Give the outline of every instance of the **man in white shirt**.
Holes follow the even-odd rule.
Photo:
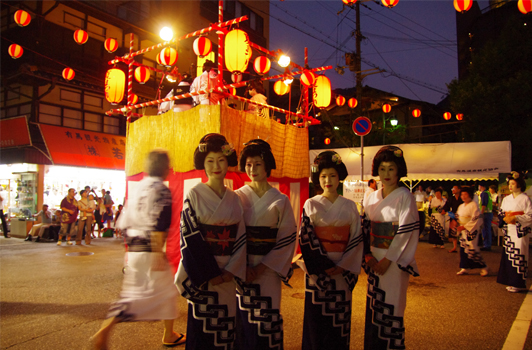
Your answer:
[[[421,185],[417,187],[417,189],[413,194],[417,204],[418,210],[423,208],[423,203],[426,201],[427,197],[427,196]]]
[[[76,245],[81,245],[82,238],[83,234],[83,227],[85,227],[85,244],[88,245],[91,243],[91,239],[93,218],[93,213],[96,207],[94,200],[87,199],[89,192],[85,190],[80,191],[81,198],[78,202],[78,206],[80,213],[80,217],[78,223],[78,232],[76,236]]]
[[[377,184],[375,180],[374,179],[370,179],[368,182],[368,187],[365,192],[362,204],[363,206],[366,201],[370,194],[377,190]]]
[[[10,236],[8,233],[8,229],[6,219],[3,211],[4,207],[4,206],[7,202],[7,192],[5,191],[4,190],[3,186],[0,186],[0,213],[3,233],[5,238],[10,238]]]

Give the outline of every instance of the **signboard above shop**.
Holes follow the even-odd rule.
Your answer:
[[[0,148],[4,149],[7,148],[12,148],[28,146],[32,145],[26,116],[21,116],[7,119],[0,119]]]

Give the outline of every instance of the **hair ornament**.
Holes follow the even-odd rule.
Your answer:
[[[198,146],[199,153],[200,152],[206,152],[207,150],[207,143],[200,143]]]
[[[226,157],[231,155],[235,151],[232,144],[230,143],[231,144],[226,144],[221,147],[222,152]]]
[[[397,157],[402,157],[403,155],[403,153],[401,149],[398,149],[394,150],[394,155]]]
[[[336,164],[338,165],[342,163],[342,160],[340,155],[336,153],[332,156],[332,161]]]
[[[518,172],[515,171],[513,171],[512,170],[511,175],[513,179],[517,179],[521,176],[520,175]]]
[[[317,173],[319,170],[319,162],[317,163],[313,163],[311,166],[311,172],[313,173]]]

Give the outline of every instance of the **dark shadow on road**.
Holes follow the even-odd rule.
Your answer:
[[[0,313],[3,318],[11,316],[20,315],[49,314],[67,314],[81,316],[93,319],[95,314],[106,313],[109,307],[109,303],[95,303],[75,305],[69,305],[53,303],[42,303],[20,302],[2,302],[0,308]]]

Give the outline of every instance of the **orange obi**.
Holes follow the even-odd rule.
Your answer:
[[[505,217],[512,216],[524,215],[524,212],[523,211],[519,211],[515,212],[510,211],[505,213]]]
[[[316,234],[320,241],[324,249],[328,252],[344,252],[348,242],[350,231],[350,225],[346,226],[336,227],[332,226],[318,227],[316,226],[314,227]]]

